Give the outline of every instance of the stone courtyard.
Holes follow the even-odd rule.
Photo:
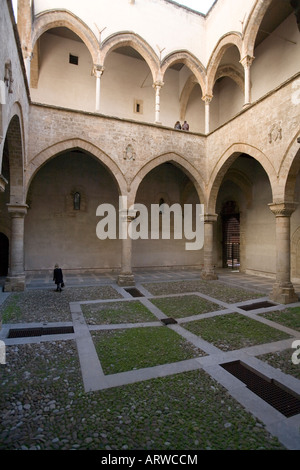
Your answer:
[[[225,370],[221,365],[238,361],[267,378],[275,380],[299,396],[300,392],[300,366],[292,363],[293,341],[300,339],[299,311],[300,302],[287,306],[276,304],[257,309],[254,304],[268,301],[268,294],[272,287],[272,280],[244,275],[237,272],[220,272],[218,281],[200,281],[197,270],[154,270],[135,272],[137,297],[133,297],[127,289],[118,285],[112,273],[65,275],[66,287],[62,293],[55,292],[51,276],[37,274],[27,279],[27,291],[13,294],[1,293],[2,330],[0,339],[6,343],[6,364],[0,367],[1,404],[0,449],[45,450],[53,449],[142,450],[300,449],[300,413],[287,417],[254,393],[240,380]],[[8,338],[9,330],[60,327],[71,327],[74,332],[48,335]],[[165,325],[163,320],[172,317],[176,322]],[[242,310],[246,305],[252,305],[251,310]]]

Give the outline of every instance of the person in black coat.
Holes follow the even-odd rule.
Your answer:
[[[53,274],[53,281],[56,283],[57,287],[56,291],[62,291],[62,287],[64,286],[63,281],[63,276],[62,269],[58,267],[60,266],[57,264],[56,263],[55,268]]]

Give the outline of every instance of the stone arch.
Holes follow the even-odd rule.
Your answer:
[[[189,99],[192,92],[194,88],[197,84],[199,84],[195,76],[191,75],[187,80],[183,88],[180,98],[180,119],[183,120],[185,119],[186,112]]]
[[[89,27],[79,18],[68,10],[51,10],[42,13],[36,16],[33,26],[31,45],[32,51],[38,38],[44,33],[50,29],[58,27],[66,27],[72,31],[82,39],[90,53],[94,64],[99,64],[99,43],[96,37]]]
[[[244,31],[242,57],[243,58],[247,56],[254,57],[254,50],[255,42],[259,28],[265,14],[273,0],[257,0],[248,18]]]
[[[235,144],[225,151],[212,170],[208,186],[208,208],[211,213],[215,213],[218,193],[223,179],[233,162],[242,154],[247,154],[254,158],[262,166],[266,173],[270,182],[271,190],[274,198],[277,182],[277,175],[274,167],[266,155],[256,148],[246,144]]]
[[[283,201],[289,202],[293,202],[294,200],[295,185],[297,176],[300,170],[300,153],[299,144],[297,141],[297,136],[299,136],[299,131],[293,139],[282,161],[279,173],[279,181],[283,181],[283,184],[279,186],[276,195],[276,199]]]
[[[23,124],[19,107],[15,103],[16,114],[12,113],[13,115],[9,123],[6,134],[6,140],[8,153],[10,177],[10,204],[23,204],[24,200],[24,153]],[[1,157],[1,168],[2,166],[2,155]]]
[[[153,49],[151,47],[146,41],[137,34],[125,31],[114,34],[103,41],[101,45],[100,61],[103,66],[106,58],[108,54],[121,47],[129,46],[138,52],[144,59],[148,65],[151,71],[154,82],[159,80],[159,60]]]
[[[161,64],[161,68],[162,80],[168,68],[178,63],[182,63],[188,67],[193,73],[202,90],[203,96],[205,93],[206,73],[205,68],[201,62],[194,56],[190,52],[186,51],[178,51],[172,53],[165,57]]]
[[[204,188],[205,186],[204,181],[201,175],[195,167],[183,157],[175,153],[168,153],[157,157],[153,159],[142,167],[133,178],[131,184],[131,193],[130,197],[133,204],[134,203],[137,192],[140,185],[149,172],[164,163],[172,163],[185,173],[191,180],[193,182],[199,197],[200,202],[205,204],[205,193]]]
[[[213,89],[216,79],[218,68],[222,58],[227,49],[234,46],[238,49],[241,59],[242,51],[242,38],[240,33],[235,32],[231,32],[222,37],[219,41],[211,55],[208,63],[207,72],[207,85],[206,94],[212,97],[213,93]]]
[[[26,195],[28,191],[32,180],[35,175],[42,166],[51,159],[58,155],[73,149],[81,149],[97,159],[101,163],[105,166],[115,181],[120,195],[127,194],[127,184],[126,180],[117,164],[107,155],[97,147],[90,143],[78,138],[76,139],[72,139],[60,142],[54,145],[49,147],[35,156],[28,166],[26,174]]]

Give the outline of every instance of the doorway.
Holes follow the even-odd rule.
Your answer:
[[[240,214],[239,209],[237,205],[234,201],[229,201],[224,204],[221,215],[222,217],[223,246],[223,268],[229,268],[233,270],[239,270],[240,264]]]

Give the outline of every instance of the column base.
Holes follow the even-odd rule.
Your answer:
[[[5,292],[22,292],[26,290],[26,282],[25,275],[23,276],[16,276],[8,277],[6,278],[3,290]]]
[[[127,286],[135,286],[135,282],[134,275],[131,273],[121,273],[118,277],[118,282],[117,280],[118,285],[122,287]]]
[[[201,273],[201,279],[204,280],[209,280],[207,281],[214,280],[218,280],[218,275],[212,270],[207,271],[203,270]]]
[[[292,284],[291,283],[284,285],[276,283],[275,285],[274,283],[273,289],[269,297],[272,301],[282,304],[286,304],[295,303],[299,301],[299,299],[294,290],[294,288]]]

